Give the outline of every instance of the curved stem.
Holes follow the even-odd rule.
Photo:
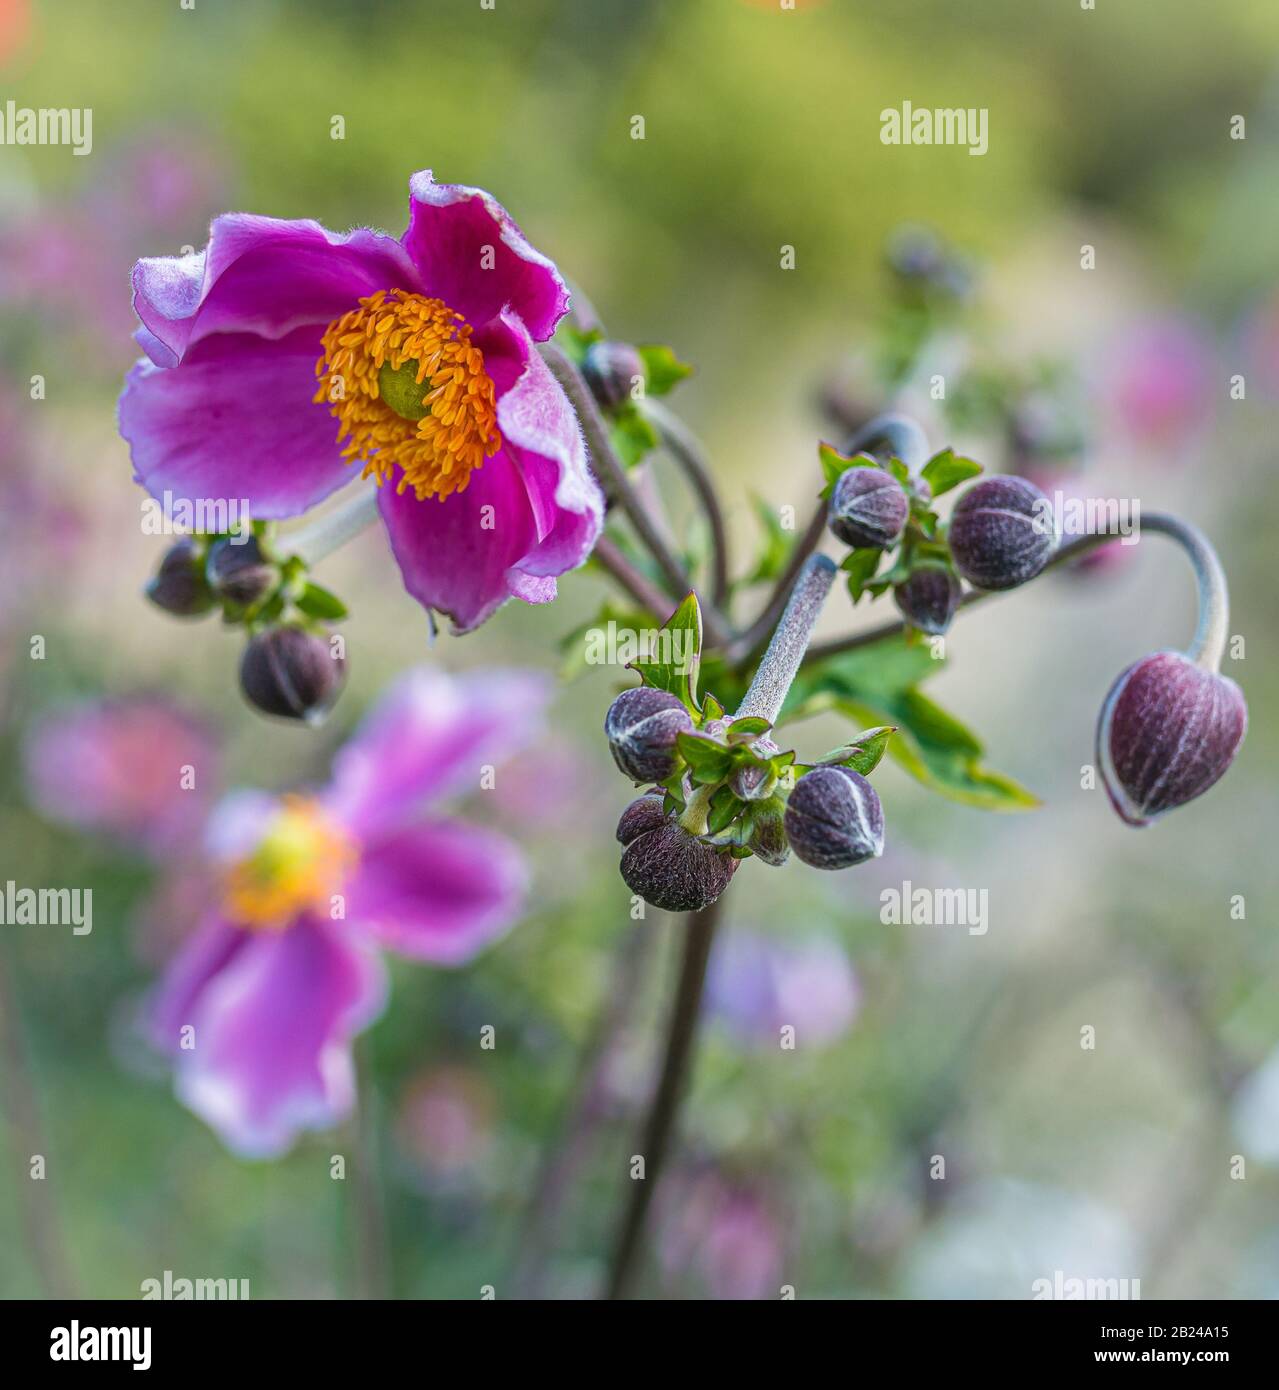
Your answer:
[[[292,532],[279,535],[274,542],[275,548],[284,555],[300,557],[309,568],[331,554],[378,520],[378,485],[361,483],[350,497],[318,518]]]
[[[684,929],[685,939],[676,994],[672,1007],[661,1071],[641,1136],[638,1153],[644,1160],[644,1178],[632,1180],[630,1195],[613,1250],[606,1289],[609,1300],[625,1297],[632,1283],[652,1198],[666,1157],[687,1078],[697,1032],[706,972],[720,911],[718,901],[690,916]]]
[[[1140,526],[1142,531],[1148,530],[1163,534],[1176,541],[1187,555],[1195,572],[1198,594],[1198,617],[1196,631],[1186,652],[1187,656],[1202,668],[1215,673],[1220,669],[1228,638],[1229,606],[1227,581],[1219,559],[1211,544],[1200,530],[1192,524],[1170,514],[1155,513],[1142,516]]]
[[[659,401],[646,399],[641,406],[642,413],[651,421],[671,456],[679,463],[701,504],[711,530],[712,544],[712,600],[716,606],[722,608],[727,595],[729,570],[726,527],[709,465],[698,440],[684,422]]]
[[[1216,672],[1224,655],[1228,625],[1228,594],[1225,576],[1215,551],[1199,529],[1168,513],[1144,513],[1140,528],[1174,538],[1192,561],[1198,585],[1198,619],[1196,633],[1186,654],[1199,665]],[[854,635],[809,647],[802,665],[864,647],[904,632],[909,624],[896,619]],[[1056,551],[1041,574],[1077,559],[1120,538],[1114,533],[1095,533],[1076,538]],[[1008,591],[988,591],[967,589],[958,605],[963,609]]]

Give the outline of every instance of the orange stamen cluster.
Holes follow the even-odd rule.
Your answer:
[[[228,868],[223,881],[223,906],[229,918],[247,927],[279,930],[289,926],[302,912],[310,911],[327,917],[331,915],[331,897],[354,866],[357,857],[354,844],[314,801],[301,796],[284,796],[282,804],[254,851]]]
[[[495,388],[465,320],[442,301],[400,290],[381,291],[361,299],[358,306],[330,324],[323,335],[324,355],[316,366],[320,384],[313,401],[328,404],[340,424],[337,441],[348,440],[343,457],[363,463],[363,475],[376,477],[380,486],[398,473],[397,492],[411,487],[419,500],[464,491],[471,474],[502,445],[496,422]],[[378,376],[385,363],[394,371],[415,363],[414,380],[422,387],[421,406],[426,412],[420,420],[407,419],[383,400]]]

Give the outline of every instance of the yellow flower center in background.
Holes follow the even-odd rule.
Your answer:
[[[442,301],[400,290],[380,291],[359,301],[359,306],[331,323],[323,335],[324,354],[316,368],[320,384],[314,402],[327,403],[340,423],[338,442],[349,438],[343,457],[363,463],[363,476],[376,476],[379,486],[399,472],[397,492],[411,487],[420,501],[433,496],[443,499],[466,488],[471,473],[500,447],[493,382],[485,370],[482,352],[471,343],[471,327]]]
[[[302,911],[311,910],[329,916],[332,896],[356,862],[355,845],[312,799],[288,795],[253,852],[230,867],[224,879],[223,906],[229,917],[245,926],[272,929],[286,928]]]

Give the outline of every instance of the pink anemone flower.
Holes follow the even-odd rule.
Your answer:
[[[555,266],[531,246],[502,207],[483,190],[438,183],[427,170],[411,176],[409,227],[399,239],[366,228],[338,235],[309,220],[288,221],[234,212],[214,219],[205,252],[139,261],[132,274],[139,343],[148,356],[129,372],[119,408],[120,430],[130,446],[136,479],[159,500],[191,503],[246,502],[255,519],[283,519],[306,512],[361,472],[379,483],[379,509],[407,589],[426,608],[448,614],[459,633],[475,628],[511,597],[539,604],[555,598],[556,577],[584,563],[598,537],[604,509],[572,407],[533,345],[550,337],[568,306],[568,292]]]
[[[272,1158],[288,1150],[302,1130],[331,1128],[349,1113],[356,1095],[351,1040],[382,1012],[387,988],[381,949],[433,965],[462,966],[509,928],[521,912],[529,878],[522,855],[505,836],[422,809],[467,787],[480,788],[483,770],[513,753],[538,731],[548,691],[536,672],[486,670],[460,679],[418,668],[394,684],[334,760],[332,781],[318,792],[282,797],[247,791],[230,794],[212,813],[205,837],[220,891],[201,925],[167,968],[149,1011],[156,1041],[174,1056],[177,1096],[242,1157]]]

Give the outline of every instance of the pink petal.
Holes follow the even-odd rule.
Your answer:
[[[141,343],[157,366],[170,367],[183,360],[190,347],[212,334],[242,332],[273,340],[285,337],[301,326],[324,325],[356,306],[358,299],[382,289],[399,288],[416,291],[421,288],[411,260],[395,238],[363,228],[341,236],[310,220],[291,221],[233,212],[213,220],[207,250],[182,257],[140,259],[133,271],[134,308],[146,331]]]
[[[410,223],[401,241],[416,265],[427,294],[441,298],[478,328],[509,307],[525,322],[535,339],[549,338],[570,303],[567,289],[553,263],[531,247],[505,209],[488,193],[472,187],[436,183],[429,169],[414,174],[410,180]]]
[[[333,761],[333,781],[324,798],[328,811],[354,832],[364,837],[401,823],[430,801],[464,789],[479,789],[483,767],[500,763],[533,741],[541,731],[551,683],[540,672],[486,669],[480,673],[455,678],[423,666],[405,674],[391,686]]]
[[[346,890],[347,921],[372,934],[380,944],[410,958],[446,965],[464,964],[512,925],[522,908],[528,877],[522,856],[511,842],[492,832],[453,821],[436,821],[397,832],[366,847],[357,874]]]
[[[156,498],[187,502],[247,504],[256,519],[277,519],[302,514],[359,473],[343,461],[337,443],[338,424],[325,405],[312,402],[316,387],[315,364],[320,353],[319,330],[303,329],[279,342],[231,334],[200,345],[180,366],[164,369],[142,360],[130,372],[119,405],[120,431],[131,447],[135,478]]]
[[[303,1131],[330,1128],[350,1112],[356,1090],[350,1042],[383,1009],[386,992],[385,970],[376,955],[363,946],[345,926],[304,918],[285,930],[239,933],[247,938],[191,999],[187,1020],[194,1028],[194,1048],[177,1053],[176,1088],[179,1099],[217,1131],[224,1143],[240,1156],[266,1158],[283,1154]]]

